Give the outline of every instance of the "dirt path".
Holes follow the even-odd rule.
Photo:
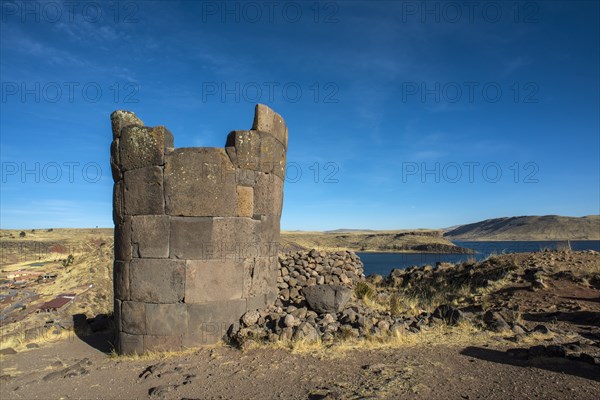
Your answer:
[[[70,340],[12,355],[2,356],[2,372],[0,398],[5,399],[125,399],[152,398],[179,399],[316,399],[357,398],[495,399],[520,398],[587,399],[600,398],[600,368],[582,362],[550,358],[521,361],[508,357],[502,348],[435,346],[422,346],[380,350],[349,350],[342,352],[293,353],[283,349],[256,349],[243,352],[225,346],[199,350],[195,353],[159,360],[126,360],[110,357],[76,337]],[[103,338],[98,336],[97,341],[103,344]]]

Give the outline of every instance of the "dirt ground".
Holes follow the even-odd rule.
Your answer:
[[[108,355],[107,336],[88,337],[85,342],[75,336],[60,342],[12,355],[3,355],[0,397],[4,399],[129,399],[150,398],[181,399],[350,399],[373,398],[474,399],[537,398],[551,399],[600,399],[600,367],[563,358],[540,358],[532,360],[519,360],[507,356],[507,342],[499,342],[497,346],[418,345],[394,349],[292,352],[286,349],[260,348],[244,351],[225,346],[201,349],[192,353],[161,359],[124,359]]]
[[[479,270],[492,272],[506,264],[515,266],[510,274],[500,280],[502,284],[478,300],[476,304],[506,312],[519,309],[519,326],[500,333],[482,329],[469,333],[457,327],[442,327],[441,334],[433,335],[439,327],[434,324],[417,334],[405,333],[405,342],[379,347],[363,342],[329,347],[322,345],[289,347],[270,344],[240,349],[224,345],[159,356],[121,357],[111,353],[110,333],[105,332],[80,337],[68,330],[60,333],[61,340],[42,340],[0,350],[0,395],[1,399],[262,399],[385,399],[406,398],[429,399],[600,399],[600,309],[600,255],[595,252],[564,252],[507,255]]]

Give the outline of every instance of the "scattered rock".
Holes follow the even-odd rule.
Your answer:
[[[288,314],[284,317],[284,321],[283,322],[286,327],[292,327],[296,325],[296,320],[294,316],[290,314]]]
[[[154,397],[163,398],[166,394],[172,390],[176,389],[179,385],[158,385],[160,386],[153,387],[148,390],[148,394],[150,397]]]
[[[434,318],[438,318],[443,320],[449,325],[456,325],[461,321],[465,319],[464,314],[458,309],[449,305],[442,305],[437,307],[434,311],[432,315]]]
[[[511,329],[510,325],[504,320],[500,313],[493,311],[489,310],[484,314],[483,319],[484,323],[492,330],[496,332],[501,332],[506,331]]]
[[[92,363],[88,358],[84,358],[76,363],[62,370],[54,372],[48,374],[42,378],[45,381],[50,381],[59,378],[69,378],[88,374],[89,370],[88,368]]]
[[[241,319],[241,320],[246,327],[252,326],[253,325],[257,323],[259,318],[260,318],[260,313],[256,310],[252,310],[254,311],[249,311],[244,314]]]
[[[543,334],[547,334],[551,332],[549,328],[542,324],[537,324],[532,330],[532,332],[542,333]]]
[[[303,340],[309,342],[315,341],[319,338],[319,334],[314,326],[307,322],[302,322],[295,331],[293,337],[294,340]]]

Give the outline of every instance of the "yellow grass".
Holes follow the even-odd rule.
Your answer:
[[[199,347],[188,348],[178,351],[150,351],[140,354],[135,353],[131,354],[121,355],[117,353],[116,349],[113,348],[109,354],[109,358],[120,361],[128,361],[126,362],[137,361],[160,360],[165,359],[181,357],[194,354],[200,350],[204,351],[214,349],[225,345],[221,342],[216,344]]]
[[[0,349],[13,348],[19,352],[31,350],[25,346],[32,343],[38,344],[41,347],[61,341],[68,340],[74,340],[75,332],[71,329],[60,328],[53,326],[47,328],[43,328],[36,334],[27,334],[22,331],[0,337]]]

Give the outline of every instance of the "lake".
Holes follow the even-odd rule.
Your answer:
[[[365,267],[365,275],[378,274],[385,276],[394,268],[404,269],[413,266],[430,265],[434,266],[438,262],[442,262],[459,263],[470,259],[481,260],[486,258],[493,254],[538,251],[544,249],[557,249],[564,245],[565,241],[487,241],[483,242],[479,241],[453,241],[458,246],[472,249],[478,252],[475,254],[443,254],[421,253],[383,253],[357,252]],[[582,250],[593,250],[600,251],[600,241],[570,241],[571,247],[573,251]]]

